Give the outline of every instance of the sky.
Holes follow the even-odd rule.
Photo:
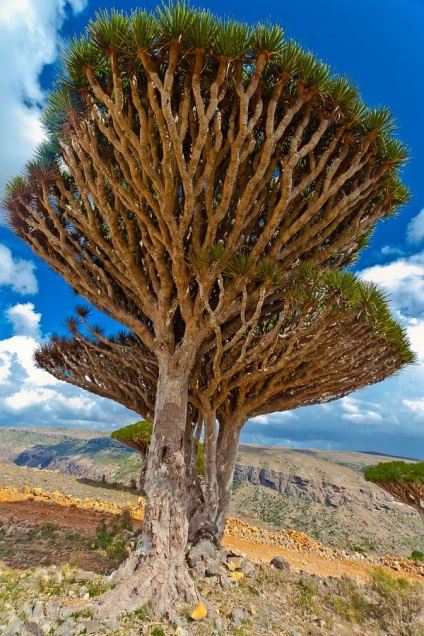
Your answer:
[[[397,118],[399,136],[410,148],[412,157],[402,176],[414,196],[396,219],[380,223],[369,248],[363,252],[355,270],[364,278],[379,283],[388,290],[393,312],[406,328],[419,361],[395,377],[329,404],[258,417],[246,424],[242,434],[244,442],[335,449],[366,450],[424,459],[424,131],[422,120],[424,85],[420,78],[424,62],[422,35],[424,28],[424,0],[266,0],[259,2],[206,0],[202,4],[217,13],[252,23],[269,18],[284,27],[287,36],[295,39],[341,73],[355,80],[368,106],[388,105]],[[32,364],[32,352],[38,344],[46,341],[51,333],[63,331],[63,325],[78,300],[69,286],[30,251],[26,245],[11,234],[0,211],[0,426],[71,426],[102,429],[116,428],[135,421],[138,415],[111,401],[103,399],[56,380]],[[0,0],[0,193],[7,180],[19,173],[43,137],[40,116],[57,67],[58,57],[67,37],[82,33],[89,19],[100,9],[113,7],[129,11],[141,5],[125,0]],[[157,3],[148,1],[142,7],[152,10]]]

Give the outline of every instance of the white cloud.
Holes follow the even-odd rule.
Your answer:
[[[30,389],[32,390],[23,389],[9,396],[4,399],[4,404],[15,410],[20,410],[29,407],[33,407],[44,403],[54,397],[55,392],[52,390],[42,388]]]
[[[18,304],[8,309],[6,312],[7,319],[12,323],[14,335],[15,334],[32,337],[39,340],[41,336],[40,327],[41,314],[36,312],[35,311],[35,307],[33,303],[26,303],[24,304]]]
[[[35,266],[33,262],[13,257],[12,252],[4,245],[0,244],[0,286],[8,286],[14,291],[22,295],[29,294],[35,294],[38,290],[37,280],[34,274]]]
[[[403,400],[403,404],[413,411],[424,416],[424,397],[423,399],[411,400],[406,400],[408,399]]]
[[[43,135],[39,121],[44,97],[39,81],[40,74],[45,66],[54,62],[58,55],[60,44],[59,30],[66,16],[65,11],[69,7],[75,12],[81,11],[87,5],[87,0],[4,0],[0,4],[0,57],[2,71],[0,75],[0,138],[2,142],[2,150],[5,160],[0,166],[0,190],[7,180],[19,172],[23,164],[30,159],[33,149],[41,140]]]
[[[45,426],[80,426],[88,428],[109,428],[124,425],[134,421],[138,416],[121,405],[81,390],[69,384],[57,380],[42,369],[37,368],[33,360],[33,353],[42,340],[40,327],[41,314],[35,311],[35,306],[31,303],[15,305],[4,312],[13,325],[14,336],[0,341],[0,425]]]
[[[418,315],[424,315],[424,251],[407,257],[400,258],[384,265],[375,265],[359,272],[360,278],[378,283],[384,287],[390,294],[389,300],[392,304],[394,309],[406,316],[415,317]]]
[[[381,249],[381,253],[386,256],[400,256],[404,255],[404,251],[400,248],[386,245]]]
[[[408,242],[415,244],[421,242],[424,238],[424,207],[418,215],[413,218],[409,223],[407,229],[407,238]]]

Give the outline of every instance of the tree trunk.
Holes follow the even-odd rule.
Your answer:
[[[166,365],[159,373],[153,433],[148,456],[145,484],[146,507],[142,533],[135,550],[114,576],[119,582],[117,587],[104,595],[99,601],[102,611],[106,610],[116,615],[123,611],[130,612],[152,600],[156,613],[170,617],[176,604],[182,602],[196,603],[199,598],[184,559],[188,533],[186,473],[184,446],[188,392],[186,375],[177,368]]]
[[[215,433],[215,411],[213,415],[205,416],[205,501],[204,505],[198,508],[190,521],[189,542],[194,545],[201,540],[208,539],[219,545],[223,537],[232,490],[233,478],[235,462],[238,449],[240,433],[242,426],[239,422],[221,421],[217,440]]]
[[[218,505],[216,513],[215,522],[217,525],[219,538],[222,539],[224,532],[231,497],[235,464],[239,445],[240,434],[242,425],[237,422],[226,421],[221,424],[219,431],[217,449],[217,477],[219,493],[218,500]]]
[[[140,471],[139,482],[138,488],[136,489],[135,494],[145,496],[145,485],[147,465],[147,459],[148,453],[144,454],[144,455],[140,453],[142,462],[142,466]]]

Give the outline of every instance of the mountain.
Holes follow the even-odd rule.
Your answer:
[[[251,523],[273,529],[291,528],[305,532],[328,545],[368,552],[409,555],[413,549],[424,549],[424,526],[413,509],[396,501],[382,489],[364,480],[363,473],[366,468],[379,462],[392,460],[391,456],[358,452],[270,447],[241,444],[237,458],[230,514],[242,518]],[[137,480],[140,464],[138,453],[110,438],[107,433],[87,430],[1,427],[0,432],[0,462],[59,471],[94,480],[118,481],[129,484],[131,479]]]

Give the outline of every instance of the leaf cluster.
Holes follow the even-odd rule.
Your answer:
[[[390,462],[382,462],[374,466],[367,468],[364,474],[365,480],[377,483],[409,483],[424,484],[424,462],[408,463],[401,461],[394,461]]]

